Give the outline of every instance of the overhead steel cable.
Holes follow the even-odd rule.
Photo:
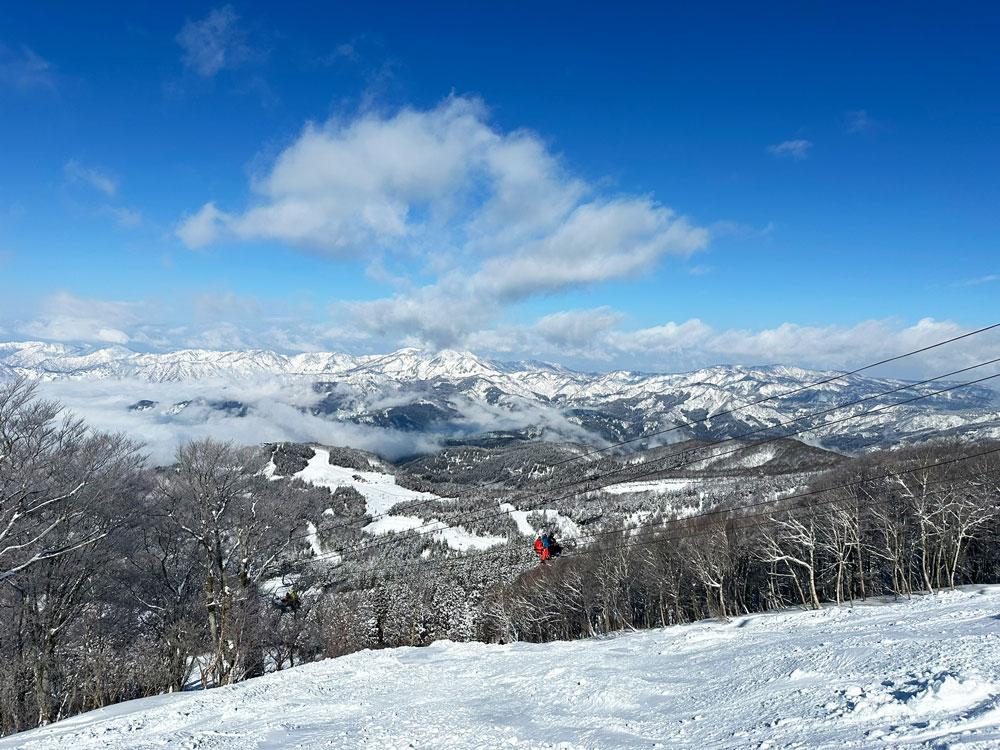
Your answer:
[[[757,513],[744,513],[745,509],[786,504],[790,501],[858,487],[892,478],[896,478],[993,455],[1000,454],[1000,446],[973,454],[867,477],[861,479],[728,508],[719,508],[679,518],[666,519],[656,523],[619,527],[590,535],[565,538],[565,542],[581,541],[595,538],[629,533],[638,534],[644,531],[654,532],[669,529],[674,526],[690,526],[693,522],[717,516],[727,516],[727,520],[742,521],[748,519],[761,518],[768,522],[776,512],[813,512],[815,508],[840,502],[843,498],[833,498],[794,508],[779,508]],[[474,560],[500,553],[511,554],[508,546],[496,546],[471,553],[432,560],[421,560],[379,567],[379,572],[398,570],[425,570],[464,564]],[[618,546],[623,547],[674,541],[707,534],[685,529],[683,533],[673,537],[660,536],[634,543],[624,543]],[[873,506],[898,502],[899,498],[889,498],[881,501],[858,502],[859,506],[864,505]],[[598,553],[603,550],[574,550],[569,558]],[[953,481],[955,477],[946,477],[927,484],[934,484]]]
[[[822,425],[805,427],[787,434],[758,441],[750,445],[740,446],[721,453],[689,459],[683,463],[667,468],[660,467],[627,477],[633,480],[655,475],[667,470],[676,470],[684,466],[720,458],[740,451],[778,441],[815,429],[847,421],[961,388],[998,377],[1000,373],[965,383],[958,384],[892,404],[883,405],[867,411],[847,416]],[[359,553],[387,546],[393,546],[404,540],[439,532],[444,521],[436,520],[384,540],[376,540],[341,551],[347,554]],[[1000,362],[998,358],[993,360],[939,376],[929,380],[900,387],[884,394],[876,394],[862,399],[825,410],[816,414],[826,413],[905,389],[980,367]],[[480,521],[512,514],[515,510],[498,510],[492,508],[466,512],[448,520],[452,523],[463,520]],[[670,458],[704,449],[710,446],[694,449],[688,449],[662,458]],[[717,445],[727,442],[742,439],[747,435],[742,435],[718,441],[712,445]],[[584,494],[578,492],[549,500],[555,502]],[[810,415],[786,421],[781,426],[808,419]],[[592,492],[617,482],[611,482],[583,491]],[[616,472],[609,472],[603,478],[622,473],[623,469]],[[596,477],[582,481],[591,482],[602,477]],[[481,515],[469,517],[476,513]]]
[[[684,457],[681,464],[667,467],[659,466],[647,471],[629,474],[627,478],[632,481],[668,471],[675,471],[691,464],[714,460],[740,451],[783,440],[812,430],[830,426],[866,416],[1000,377],[999,373],[922,394],[895,403],[881,405],[875,408],[816,425],[811,425],[780,435],[711,455],[687,458],[690,454],[729,442],[744,439],[752,435],[812,419],[826,414],[982,367],[1000,363],[1000,357],[921,381],[906,384],[886,391],[788,420],[717,441],[706,446],[685,449],[659,458],[658,463],[680,456]],[[441,531],[442,520],[434,520],[384,540],[376,540],[344,549],[337,553],[331,553],[331,557],[340,557],[344,554],[362,553]],[[490,508],[466,512],[448,519],[447,523],[453,524],[464,520],[481,521],[512,514],[517,508],[498,510]],[[612,477],[619,479],[622,474],[629,471],[629,466],[605,474],[577,481],[542,492],[551,492]],[[555,498],[547,498],[549,502],[558,502],[620,482],[614,481]],[[539,492],[515,500],[520,502],[531,497],[539,497]],[[299,537],[308,538],[313,534]]]
[[[723,416],[727,416],[763,403],[786,397],[855,375],[882,365],[897,361],[941,347],[1000,327],[1000,323],[995,323],[948,339],[869,364],[856,369],[824,378],[820,380],[750,402],[740,406],[711,414],[699,419],[682,422],[671,427],[626,440],[613,443],[607,446],[545,464],[545,468],[552,468],[573,461],[609,451],[622,446],[707,422]],[[389,511],[382,513],[341,522],[335,525],[327,526],[326,531],[350,527],[362,522],[369,524],[392,515]],[[408,509],[412,510],[439,502],[437,497],[408,505]],[[478,485],[480,489],[503,483],[505,479],[500,478]]]

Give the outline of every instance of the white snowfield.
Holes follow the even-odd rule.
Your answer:
[[[651,492],[659,495],[681,493],[695,483],[696,480],[671,478],[652,480],[625,482],[608,485],[601,488],[603,492],[616,495],[646,492]]]
[[[461,527],[450,527],[442,521],[427,521],[419,517],[394,515],[381,518],[363,527],[363,531],[375,535],[404,532],[419,529],[421,534],[430,534],[434,540],[443,542],[452,549],[464,551],[485,549],[508,541],[506,537],[476,534]]]
[[[294,476],[314,485],[335,490],[339,487],[353,487],[365,498],[367,511],[371,516],[384,516],[396,503],[435,500],[449,500],[430,493],[412,490],[396,485],[394,475],[371,471],[362,471],[330,464],[330,450],[314,446],[314,454],[303,470],[297,472]],[[445,523],[430,521],[414,516],[393,515],[381,517],[364,527],[364,531],[373,535],[404,532],[420,528],[426,533],[434,529],[433,538],[459,551],[488,548],[508,541],[503,537],[477,535],[461,527],[449,527]],[[318,554],[323,554],[316,540],[312,539],[310,543]]]
[[[582,538],[584,534],[580,527],[571,519],[561,514],[558,510],[541,508],[528,511],[518,510],[511,503],[499,503],[499,509],[509,515],[514,521],[520,534],[531,537],[535,537],[548,531],[558,531],[563,537]],[[537,527],[533,526],[528,520],[529,515],[538,520],[542,523]]]
[[[330,453],[326,448],[314,447],[314,454],[304,469],[298,472],[294,476],[314,485],[335,490],[339,487],[354,487],[365,499],[368,513],[372,515],[381,515],[386,513],[395,505],[402,502],[436,500],[443,499],[431,493],[415,491],[397,485],[393,475],[379,472],[358,470],[330,464]]]
[[[179,747],[212,750],[243,748],[335,748],[484,750],[532,748],[640,750],[646,748],[927,748],[973,750],[1000,747],[1000,586],[948,592],[897,603],[758,615],[585,641],[504,645],[440,642],[429,647],[368,651],[279,672],[234,686],[132,701],[0,740],[0,750]]]

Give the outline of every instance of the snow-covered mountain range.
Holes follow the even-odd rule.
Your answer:
[[[647,438],[650,445],[694,438],[711,440],[738,436],[771,437],[810,427],[799,439],[845,453],[955,433],[975,437],[1000,437],[1000,393],[981,386],[960,388],[892,408],[897,403],[953,384],[937,382],[880,395],[907,382],[851,375],[788,395],[782,395],[837,374],[786,367],[717,366],[681,374],[661,374],[626,371],[587,374],[544,362],[495,362],[467,352],[402,349],[386,355],[351,356],[337,353],[282,354],[264,350],[227,351],[187,350],[164,353],[139,353],[120,346],[92,348],[38,342],[0,343],[0,376],[23,376],[41,382],[64,403],[85,413],[88,395],[115,393],[115,409],[160,427],[174,422],[189,426],[201,420],[254,420],[254,441],[291,438],[343,442],[315,432],[317,424],[364,428],[367,434],[424,436],[423,443],[394,442],[387,454],[419,453],[442,443],[551,439],[596,444]],[[295,435],[269,433],[266,426],[277,405],[290,408],[314,428]],[[811,414],[863,399],[867,401],[809,419]],[[289,432],[290,412],[285,408],[280,419],[283,433]],[[379,449],[378,439],[366,439],[361,447]],[[994,370],[969,373],[969,380],[991,374]]]

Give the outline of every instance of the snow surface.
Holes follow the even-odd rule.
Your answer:
[[[535,509],[528,511],[517,510],[511,503],[499,503],[499,509],[507,513],[514,521],[520,534],[534,537],[553,528],[559,531],[562,535],[577,538],[582,537],[583,533],[578,525],[571,519],[561,514],[556,509]],[[529,515],[540,517],[545,521],[545,527],[535,527],[527,520]]]
[[[683,491],[696,482],[694,480],[668,478],[662,479],[643,481],[626,482],[603,486],[602,491],[611,494],[625,494],[647,492],[652,492],[658,494],[678,493]]]
[[[404,532],[420,528],[423,535],[433,532],[432,538],[445,543],[452,549],[463,551],[484,549],[507,542],[506,537],[478,535],[461,527],[451,527],[440,521],[426,521],[420,517],[392,515],[381,518],[363,527],[363,531],[375,535]]]
[[[330,454],[328,449],[314,447],[314,454],[305,468],[294,475],[306,482],[333,490],[339,487],[354,487],[365,499],[368,514],[378,517],[362,530],[373,535],[404,532],[423,527],[428,532],[434,528],[433,538],[446,544],[452,549],[464,551],[485,549],[507,541],[505,537],[478,535],[461,527],[450,527],[439,521],[428,521],[420,517],[401,515],[386,515],[392,507],[401,502],[449,500],[432,493],[415,491],[396,485],[394,475],[370,471],[363,471],[329,464]],[[314,527],[310,523],[309,542],[315,552],[321,554]]]
[[[506,503],[499,503],[500,510],[507,513],[514,521],[520,534],[530,536],[536,536],[536,531],[532,525],[527,521],[528,511],[516,510],[512,504]]]
[[[384,515],[395,505],[402,502],[442,500],[439,496],[430,493],[411,490],[397,485],[393,475],[370,471],[363,471],[329,464],[330,454],[328,449],[314,447],[314,454],[304,469],[294,475],[306,482],[333,490],[339,487],[353,487],[365,498],[367,511],[370,515]]]
[[[638,750],[653,748],[930,748],[972,750],[1000,747],[1000,585],[938,594],[896,603],[758,615],[584,641],[509,645],[439,642],[429,647],[368,651],[286,670],[237,685],[127,702],[0,740],[0,750],[97,749],[198,748],[202,750],[304,748],[440,749],[557,748],[564,750]]]

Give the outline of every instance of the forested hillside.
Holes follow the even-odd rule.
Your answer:
[[[152,466],[135,439],[94,430],[40,398],[24,379],[0,385],[0,629],[11,636],[0,641],[0,712],[3,732],[18,731],[118,701],[186,688],[234,683],[297,664],[368,648],[428,644],[441,638],[498,642],[569,639],[796,606],[809,608],[999,580],[1000,447],[990,442],[937,441],[850,458],[791,440],[691,441],[644,450],[604,450],[573,443],[502,443],[455,447],[399,465],[354,448],[288,443],[242,446],[205,439],[180,446],[171,465]],[[541,563],[532,546],[537,536],[557,537],[564,554]]]

